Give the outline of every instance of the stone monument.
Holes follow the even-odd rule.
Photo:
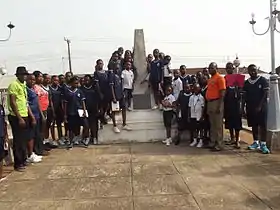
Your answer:
[[[147,79],[147,69],[146,56],[145,45],[144,34],[143,29],[135,29],[134,34],[134,54],[133,56],[134,64],[137,70],[137,78],[135,82],[133,96],[133,108],[136,109],[150,109],[151,107],[151,95],[148,87],[148,83],[146,82],[145,81],[142,85],[141,82],[144,81],[146,77]]]

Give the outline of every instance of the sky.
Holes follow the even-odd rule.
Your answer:
[[[270,35],[260,36],[253,35],[250,23],[251,13],[254,12],[257,21],[256,28],[257,32],[264,32],[269,24],[265,19],[269,14],[269,0],[210,0],[175,0],[171,1],[163,0],[81,0],[77,1],[71,0],[39,0],[0,0],[0,39],[8,35],[8,30],[5,26],[11,21],[16,26],[13,30],[11,39],[7,42],[0,42],[0,66],[6,66],[9,74],[14,74],[16,66],[24,65],[30,70],[40,70],[47,73],[59,74],[68,70],[67,47],[64,37],[71,39],[72,63],[74,73],[92,73],[95,61],[100,58],[107,62],[112,52],[122,45],[126,49],[132,49],[134,29],[144,29],[146,52],[151,53],[154,48],[172,56],[172,67],[177,68],[182,64],[192,67],[203,68],[213,61],[217,62],[219,67],[224,67],[226,62],[234,60],[237,53],[243,67],[253,63],[269,73],[270,70]],[[276,55],[279,54],[280,47],[279,43],[280,34],[276,34],[275,38],[276,44]],[[276,66],[280,66],[280,56],[276,57]]]

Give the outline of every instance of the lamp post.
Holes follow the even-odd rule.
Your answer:
[[[277,4],[276,1],[278,0],[270,0],[270,15],[268,19],[269,23],[268,27],[266,31],[262,33],[258,33],[256,32],[254,27],[256,23],[254,14],[252,14],[252,19],[249,23],[252,25],[252,29],[255,35],[264,35],[268,33],[270,30],[270,36],[271,58],[271,75],[269,80],[270,84],[269,97],[268,106],[267,125],[267,129],[270,134],[271,132],[270,143],[269,141],[270,147],[280,146],[280,139],[276,137],[278,133],[279,135],[280,129],[280,101],[279,94],[278,79],[278,75],[276,74],[275,63],[275,40],[274,35],[275,31],[279,33],[280,33],[280,31],[276,29],[276,24],[278,20],[280,22],[280,13],[276,8]]]
[[[4,42],[9,40],[11,36],[12,30],[15,26],[10,22],[7,26],[9,29],[9,34],[7,38],[5,39],[0,39],[0,42]]]

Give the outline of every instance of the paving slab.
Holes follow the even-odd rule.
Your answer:
[[[247,151],[245,144],[240,151],[227,146],[225,152],[213,153],[206,149],[189,147],[187,143],[177,146],[172,145],[167,147],[161,143],[142,143],[144,144],[102,145],[86,148],[75,148],[69,151],[61,149],[53,150],[49,157],[44,157],[43,162],[29,166],[24,173],[12,172],[5,180],[0,183],[0,210],[23,210],[27,209],[52,210],[111,210],[197,210],[256,210],[279,209],[280,203],[280,154],[263,155],[258,152]]]

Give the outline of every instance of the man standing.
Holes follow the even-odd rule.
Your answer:
[[[270,152],[266,145],[266,131],[267,113],[268,99],[267,101],[268,96],[269,84],[266,78],[262,77],[257,74],[257,69],[256,65],[252,64],[248,66],[248,71],[250,78],[246,80],[243,88],[244,94],[243,108],[246,104],[246,114],[248,126],[252,127],[252,131],[254,143],[247,148],[253,150],[260,149],[263,154],[269,154]]]
[[[211,128],[210,126],[210,137],[211,141],[210,146],[213,150],[214,151],[219,151],[223,149],[223,111],[224,103],[223,101],[226,88],[224,76],[223,78],[217,71],[217,65],[215,62],[211,62],[209,66],[209,72],[211,76],[211,77],[208,81],[208,87],[206,92],[207,108],[207,112],[209,116]]]
[[[20,172],[25,169],[25,163],[27,156],[27,143],[30,137],[29,121],[28,117],[30,117],[32,125],[36,125],[36,121],[28,105],[27,97],[27,93],[25,81],[27,77],[28,73],[25,67],[21,66],[17,68],[16,73],[17,80],[11,83],[8,88],[8,108],[10,113],[8,117],[12,129],[13,137],[13,142],[14,164],[14,169]]]

